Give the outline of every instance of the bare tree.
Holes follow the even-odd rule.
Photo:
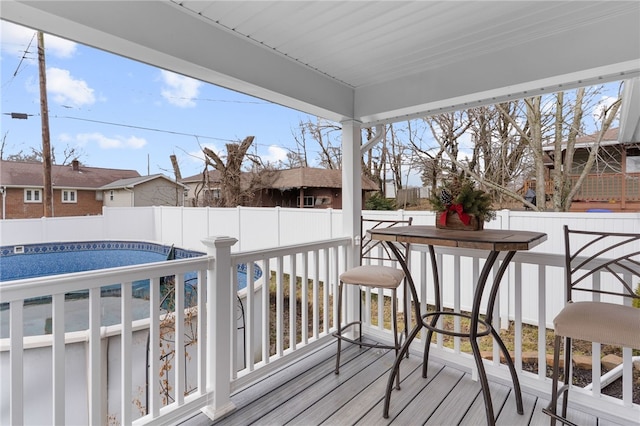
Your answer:
[[[454,161],[446,161],[443,154],[447,153],[449,158],[457,158],[459,150],[459,140],[471,125],[467,111],[457,111],[457,112],[442,114],[435,116],[428,117],[424,119],[429,127],[434,138],[438,144],[438,149],[425,150],[413,144],[414,148],[423,159],[422,174],[422,178],[424,186],[430,186],[432,190],[435,190],[439,180],[444,176],[450,174],[457,174],[458,163]]]
[[[307,152],[307,144],[306,137],[308,132],[306,130],[307,123],[300,121],[299,124],[299,134],[292,130],[292,135],[296,144],[296,150],[290,150],[287,154],[287,161],[285,165],[287,168],[308,167]]]
[[[622,102],[621,97],[603,111],[602,125],[595,142],[591,148],[589,156],[577,181],[564,200],[564,205],[567,211],[570,208],[572,200],[579,190],[587,176],[592,169],[597,157],[598,157],[600,145],[605,133],[610,127],[617,114]],[[566,170],[570,170],[570,164],[565,165]]]
[[[4,159],[8,161],[27,162],[43,162],[42,147],[30,147],[30,152],[26,153],[22,150],[16,153],[8,155]],[[62,161],[58,162],[58,160],[55,147],[51,147],[51,156],[52,164],[59,165],[66,165],[70,164],[72,160],[79,160],[84,154],[82,151],[74,147],[67,145],[63,151]],[[1,155],[0,158],[4,158]]]
[[[6,131],[2,138],[2,141],[0,145],[0,160],[4,159],[4,153],[6,145],[6,141],[8,133]]]
[[[529,207],[539,210],[545,210],[547,197],[546,174],[547,169],[544,163],[544,145],[553,146],[554,167],[552,176],[553,192],[552,200],[554,211],[569,211],[572,200],[590,171],[598,156],[600,143],[604,134],[610,127],[617,114],[621,102],[619,98],[612,106],[605,110],[601,118],[601,128],[599,136],[592,146],[588,161],[584,164],[579,178],[572,188],[569,176],[573,169],[573,158],[576,138],[584,134],[582,127],[586,107],[593,108],[594,95],[599,92],[599,86],[590,89],[580,88],[576,90],[572,101],[562,91],[548,98],[551,102],[545,105],[541,96],[524,99],[525,110],[524,123],[516,116],[505,110],[501,105],[497,105],[504,118],[508,120],[523,140],[527,141],[534,163],[534,170],[536,181],[536,205],[524,201]],[[553,145],[545,143],[552,139]]]
[[[242,165],[246,155],[254,140],[254,136],[249,136],[239,143],[232,143],[226,144],[227,153],[226,162],[219,156],[209,148],[203,146],[203,151],[205,155],[205,162],[213,167],[221,173],[221,193],[222,205],[226,207],[233,207],[243,204],[243,195],[247,195],[243,190],[241,179],[242,173]]]
[[[377,184],[383,197],[386,197],[386,177],[385,175],[387,159],[386,140],[387,126],[382,124],[379,128],[380,135],[375,135],[373,128],[366,128],[366,139],[367,143],[371,141],[376,137],[380,137],[381,141],[373,145],[362,154],[362,173]]]
[[[304,159],[304,165],[308,164],[307,159],[307,155],[306,136],[310,137],[319,146],[318,161],[321,166],[328,169],[340,169],[342,165],[341,150],[341,127],[332,122],[318,118],[318,121],[314,123],[310,120],[303,122],[301,121],[299,126],[300,135],[294,137],[299,147],[304,148],[297,157]]]

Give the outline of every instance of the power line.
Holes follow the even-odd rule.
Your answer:
[[[32,37],[32,38],[22,56],[13,74],[13,77],[16,77],[21,65],[25,58],[27,53],[29,53],[29,48],[30,48],[37,33],[36,31]]]
[[[140,126],[134,125],[117,123],[98,120],[75,117],[67,116],[53,116],[56,118],[60,118],[67,119],[90,122],[107,125],[150,131],[162,133],[193,137],[198,138],[202,138],[222,141],[227,142],[238,142],[235,140],[215,137],[190,133],[179,132],[175,131]]]
[[[68,116],[60,116],[54,115],[53,118],[59,118],[90,122],[99,124],[115,126],[162,133],[171,134],[182,136],[194,137],[197,141],[199,138],[235,143],[239,141],[236,139],[231,139],[195,134],[162,129],[127,124],[117,123],[99,120]],[[277,144],[267,144],[255,143],[252,145],[257,146],[269,147]],[[319,150],[307,150],[307,152],[314,153],[319,153]],[[285,146],[285,149],[292,150],[291,148]]]

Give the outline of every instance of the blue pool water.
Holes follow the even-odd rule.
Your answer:
[[[0,247],[0,282],[44,276],[86,271],[165,261],[172,247],[151,243],[119,241],[94,241],[92,242],[74,242],[37,244],[17,246],[6,246]],[[238,290],[246,287],[247,266],[241,263],[238,267]],[[176,248],[174,252],[176,259],[187,258],[204,255],[204,253]],[[255,264],[254,279],[259,279],[262,275],[261,269]],[[195,273],[186,275],[185,280],[192,285],[195,278]],[[134,289],[141,286],[149,286],[147,281],[134,283]]]
[[[0,281],[5,281],[85,271],[164,261],[167,256],[160,253],[137,250],[108,250],[75,251],[67,252],[54,252],[18,255],[0,258]]]
[[[151,243],[112,241],[55,243],[0,247],[0,285],[7,281],[141,264],[163,261],[167,259],[172,247]],[[37,335],[50,332],[49,326],[51,317],[51,297],[25,300],[24,321],[24,335]],[[88,326],[88,289],[65,295],[65,323],[66,331],[85,330]],[[119,300],[121,285],[115,284],[101,288],[102,326],[116,324],[120,321]],[[132,316],[134,320],[147,318],[149,314],[149,279],[133,282]],[[197,273],[185,273],[185,306],[195,306],[197,291]],[[0,338],[8,338],[8,303],[0,303]],[[204,253],[175,248],[171,257],[178,259],[203,256]],[[242,264],[237,267],[238,290],[246,288],[247,265]],[[255,265],[253,279],[257,280],[263,275],[259,265]],[[164,294],[165,282],[170,282],[173,277],[166,277],[161,280],[161,293]],[[166,303],[172,302],[170,297]]]

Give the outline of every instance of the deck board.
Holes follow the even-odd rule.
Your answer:
[[[226,417],[213,422],[200,413],[182,422],[182,426],[237,425],[406,425],[474,425],[486,423],[483,400],[479,383],[472,380],[469,373],[435,362],[430,362],[427,379],[421,376],[421,357],[414,355],[402,362],[401,389],[392,392],[389,419],[383,419],[383,402],[389,372],[394,360],[394,352],[378,349],[360,348],[356,345],[343,345],[342,364],[339,375],[335,374],[335,343],[331,343],[262,379],[258,382],[237,391],[230,397],[237,409]],[[523,393],[524,415],[516,414],[515,398],[511,387],[490,381],[491,393],[498,425],[549,425],[549,417],[540,412],[549,402],[532,394]],[[582,425],[598,425],[598,419],[581,412],[570,412],[570,418]]]
[[[437,425],[446,424],[457,424],[468,417],[467,413],[472,410],[477,401],[481,401],[482,399],[480,383],[472,380],[470,375],[467,374],[462,376],[460,380],[450,392],[442,403],[428,419],[427,424]],[[482,407],[481,415],[483,416],[478,419],[480,424],[484,422],[484,407]],[[494,398],[494,407],[496,404],[496,398]],[[474,418],[475,424],[479,424]],[[469,410],[464,409],[470,406]],[[492,397],[494,396],[492,388]]]
[[[468,374],[466,377],[466,383],[469,388],[476,388],[478,391],[469,409],[460,421],[460,425],[467,425],[471,426],[486,423],[486,417],[484,401],[479,382],[473,382]],[[494,415],[498,417],[504,412],[503,408],[510,393],[512,393],[510,387],[491,382],[489,384],[493,407]],[[514,418],[515,421],[509,424],[521,424],[523,418]],[[515,408],[515,396],[512,412],[507,414],[517,414]]]
[[[402,425],[413,424],[424,424],[432,412],[436,410],[451,391],[463,377],[463,372],[452,369],[443,369],[428,382],[420,375],[418,370],[412,377],[418,378],[418,385],[414,386],[406,386],[400,391],[393,394],[391,400],[389,416],[393,419],[392,424]]]
[[[267,417],[273,417],[284,411],[285,405],[292,398],[304,390],[319,383],[328,376],[335,376],[334,370],[335,366],[335,345],[331,347],[320,355],[306,358],[306,362],[296,368],[290,367],[280,371],[284,378],[279,378],[280,374],[276,374],[254,386],[250,396],[239,397],[236,401],[235,394],[232,400],[238,408],[235,413],[218,421],[215,425],[226,425],[249,424]],[[350,345],[341,353],[344,367],[341,375],[349,374],[350,370],[356,367],[359,363],[349,363],[355,358],[362,356],[367,352],[360,351],[354,346]],[[235,415],[241,408],[242,416]],[[302,371],[298,368],[311,367]],[[315,358],[318,362],[313,365]],[[241,390],[238,395],[244,394]],[[276,413],[271,413],[277,408]]]
[[[296,391],[294,395],[278,406],[278,410],[270,412],[260,420],[261,424],[286,424],[304,412],[305,424],[319,424],[327,417],[327,410],[334,410],[336,405],[331,403],[337,398],[348,399],[354,392],[350,392],[349,382],[354,383],[356,378],[359,374],[370,380],[370,376],[377,373],[379,377],[386,369],[377,372],[380,359],[385,353],[372,350],[365,350],[359,357],[343,364],[340,369],[340,374],[336,375],[333,369],[327,369],[328,374],[318,381],[314,383],[312,387],[307,387],[303,390]]]
[[[389,368],[389,357],[384,357],[382,353],[378,353],[374,350],[366,353],[375,353],[378,357],[364,368],[351,377],[341,377],[344,373],[341,368],[340,376],[334,376],[336,379],[340,377],[340,385],[331,389],[322,397],[303,411],[288,424],[305,426],[310,423],[317,424],[321,424],[327,420],[335,411],[344,408],[353,410],[353,399],[359,395],[365,395],[376,396],[373,392],[362,392],[363,383],[370,383],[379,379],[386,379]],[[375,405],[377,401],[369,399],[366,403],[370,405]],[[310,392],[316,392],[315,386]],[[301,398],[306,398],[308,395],[301,395]],[[359,358],[356,362],[360,362]]]

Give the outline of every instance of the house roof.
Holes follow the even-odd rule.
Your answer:
[[[117,179],[140,177],[139,173],[133,170],[87,167],[80,164],[71,165],[52,165],[52,187],[57,188],[63,188],[95,190]],[[0,185],[10,187],[43,187],[43,164],[39,162],[21,162],[0,160]]]
[[[325,188],[342,188],[342,171],[334,169],[308,168],[292,168],[294,169],[279,170],[273,171],[273,178],[267,187],[279,189],[284,189],[306,187]],[[379,190],[379,187],[369,178],[362,176],[362,189],[369,191]]]
[[[105,185],[100,188],[100,190],[110,190],[117,189],[132,188],[138,185],[146,183],[155,180],[159,179],[163,179],[180,186],[184,188],[187,187],[179,182],[177,182],[166,176],[162,174],[156,174],[152,175],[142,176],[120,179]]]
[[[624,145],[639,144],[640,141],[633,141],[619,142],[619,128],[610,128],[605,132],[599,146]],[[581,148],[588,147],[594,144],[597,140],[599,133],[595,132],[596,133],[577,137],[575,145],[576,148]],[[542,150],[546,152],[555,150],[554,143],[550,143],[543,146]],[[566,148],[566,141],[562,141],[562,149]]]
[[[185,183],[198,183],[202,182],[203,178],[203,173],[198,174],[187,177],[181,179],[180,182]],[[210,183],[215,183],[220,182],[221,178],[221,173],[217,170],[208,170],[207,172]]]

